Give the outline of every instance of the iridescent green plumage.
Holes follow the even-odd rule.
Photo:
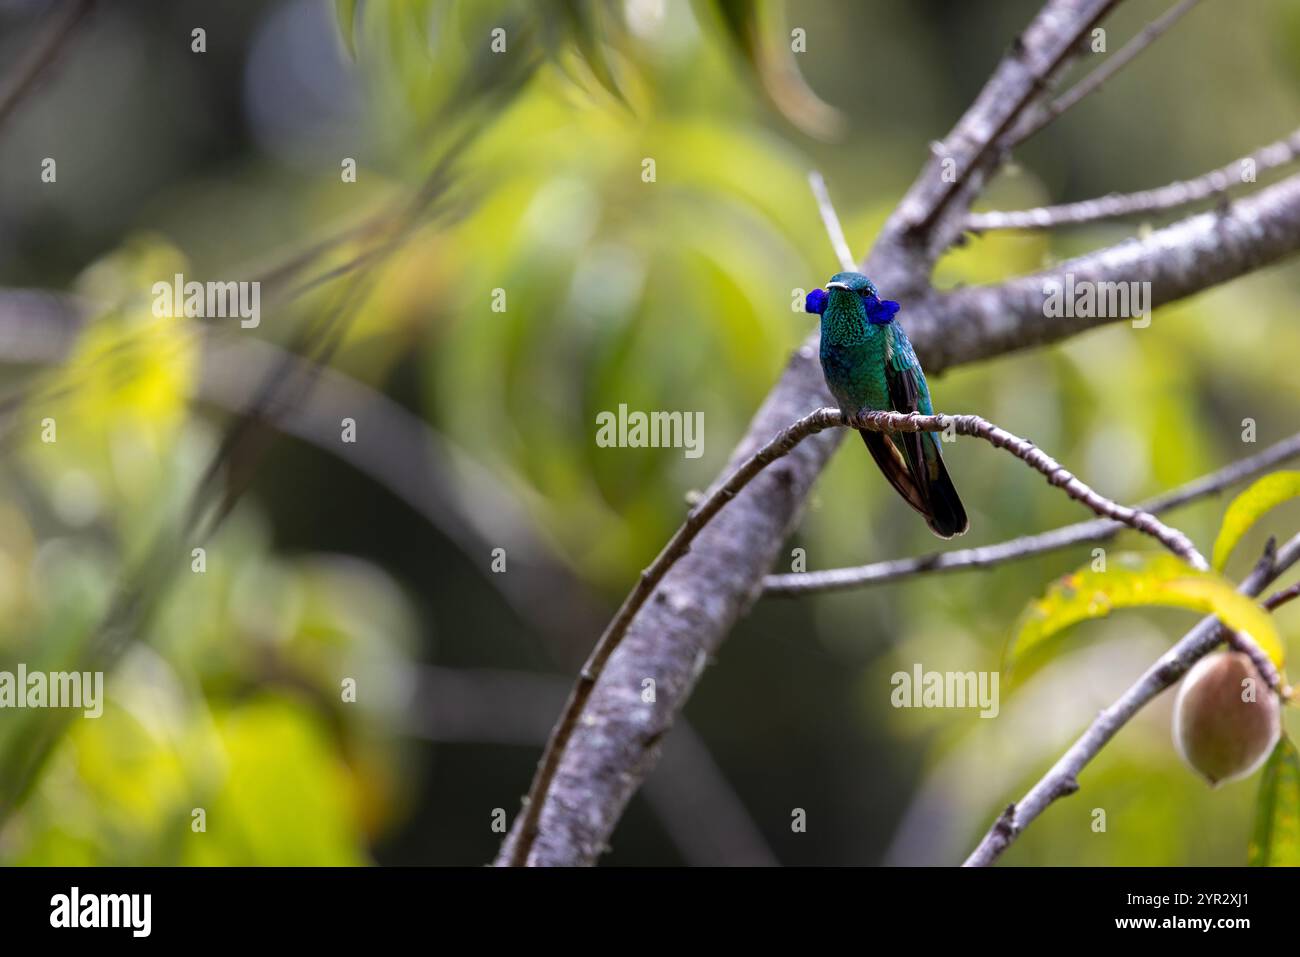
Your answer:
[[[808,309],[821,314],[821,363],[827,384],[846,416],[862,410],[933,413],[929,391],[917,357],[901,326],[892,318],[898,304],[880,300],[874,286],[867,277],[854,271],[833,275],[823,296],[809,296]],[[865,443],[892,486],[924,517],[935,534],[946,538],[966,532],[968,525],[965,511],[948,475],[937,435],[930,433],[904,433],[893,436],[860,429]]]

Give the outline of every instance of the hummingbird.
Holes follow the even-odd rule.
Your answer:
[[[895,317],[900,307],[897,302],[882,299],[869,277],[857,272],[841,272],[832,276],[825,289],[814,289],[806,296],[805,311],[821,316],[820,360],[825,380],[846,418],[865,410],[933,414],[930,393],[914,349]],[[945,466],[937,434],[924,432],[890,434],[861,429],[860,433],[869,451],[891,485],[926,521],[933,533],[944,539],[965,533],[969,526],[966,513]]]

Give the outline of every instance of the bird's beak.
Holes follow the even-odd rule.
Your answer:
[[[839,282],[829,282],[825,285],[827,289],[836,289],[848,291],[849,287],[845,283]]]

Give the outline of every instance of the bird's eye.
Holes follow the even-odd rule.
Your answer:
[[[827,293],[823,289],[817,288],[810,291],[805,298],[805,311],[809,313],[821,315],[824,312],[828,297]]]

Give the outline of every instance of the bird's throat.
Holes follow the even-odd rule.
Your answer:
[[[872,331],[864,310],[859,302],[835,302],[840,297],[833,297],[821,317],[821,333],[823,342],[844,345],[866,342],[871,336]]]

